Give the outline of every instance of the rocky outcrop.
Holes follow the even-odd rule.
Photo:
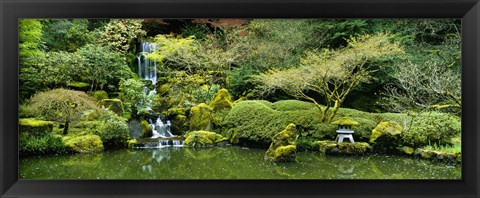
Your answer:
[[[272,138],[272,142],[264,157],[264,159],[268,161],[281,162],[289,162],[296,161],[296,142],[298,135],[295,124],[289,124],[284,130],[278,133]]]
[[[375,129],[372,130],[372,134],[370,138],[370,142],[373,146],[376,151],[381,152],[385,152],[389,153],[393,152],[397,152],[399,147],[401,143],[402,128],[398,123],[390,121],[386,122],[380,122]]]

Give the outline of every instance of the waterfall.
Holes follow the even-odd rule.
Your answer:
[[[153,123],[151,119],[150,121],[150,126],[152,126],[152,132],[153,134],[151,138],[155,138],[162,137],[160,138],[172,137],[176,137],[171,133],[170,128],[171,123],[168,119],[166,124],[162,123],[164,122],[159,118],[158,117],[155,123]]]
[[[138,70],[137,71],[138,76],[146,80],[150,80],[154,86],[157,82],[157,63],[154,59],[154,61],[147,59],[147,55],[153,52],[157,49],[157,46],[153,43],[146,42],[142,42],[141,47],[141,51],[139,55],[137,57]]]

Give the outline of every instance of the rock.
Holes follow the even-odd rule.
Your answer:
[[[225,89],[220,89],[215,95],[209,104],[210,108],[212,108],[212,115],[213,123],[216,128],[218,128],[222,127],[222,125],[223,121],[228,114],[231,109],[232,109],[233,105],[231,98],[227,90]]]
[[[103,143],[100,137],[96,135],[85,135],[83,136],[75,136],[77,137],[66,136],[62,138],[62,141],[65,146],[74,152],[83,153],[102,151],[104,149],[103,144]]]
[[[367,153],[371,150],[371,146],[368,143],[364,142],[346,143],[337,143],[334,141],[326,140],[328,141],[317,141],[316,145],[318,145],[320,153],[325,154],[342,154],[355,155],[359,155]]]
[[[401,126],[397,123],[392,121],[387,121],[389,122],[381,122],[377,125],[375,129],[372,130],[372,134],[369,142],[374,145],[373,146],[376,151],[385,152],[389,153],[396,152],[398,145],[400,144],[402,131],[403,130]]]
[[[128,148],[133,148],[136,144],[137,146],[137,140],[136,139],[132,139],[127,141],[128,144]]]
[[[185,137],[184,145],[186,146],[197,147],[212,146],[216,144],[217,143],[227,140],[227,139],[222,136],[222,135],[207,131],[195,131],[187,133],[184,137]]]
[[[189,130],[189,123],[187,117],[186,118],[187,113],[187,109],[185,108],[169,108],[167,112],[167,118],[171,121],[171,125],[170,127],[172,134],[176,135],[180,135],[184,132]]]
[[[151,126],[146,120],[142,119],[140,123],[141,129],[141,133],[142,133],[141,137],[151,137],[153,135],[153,131]]]
[[[407,146],[402,146],[404,147],[400,147],[399,150],[400,152],[406,155],[414,155],[412,154],[416,151],[412,148]]]
[[[45,133],[52,132],[53,128],[53,122],[49,121],[40,120],[33,118],[22,118],[20,119],[19,120],[19,132],[22,133],[37,134],[41,134]]]
[[[192,131],[196,131],[203,130],[208,131],[212,130],[212,108],[205,104],[205,103],[201,103],[191,108],[190,115],[190,130]]]
[[[116,113],[118,116],[123,117],[124,113],[124,111],[123,102],[119,99],[104,99],[99,102],[99,106],[102,107],[107,108],[112,111]]]
[[[227,109],[231,109],[233,105],[231,99],[231,98],[227,90],[225,89],[220,89],[215,95],[211,101],[210,101],[209,105],[212,109],[213,111],[217,111]]]
[[[264,159],[268,161],[281,162],[289,162],[296,161],[296,142],[298,135],[295,124],[289,124],[284,130],[278,133],[272,138],[272,142],[264,157]]]

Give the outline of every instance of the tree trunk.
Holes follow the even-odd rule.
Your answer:
[[[69,120],[67,119],[65,123],[64,130],[63,131],[63,135],[67,135],[68,133],[69,124]]]

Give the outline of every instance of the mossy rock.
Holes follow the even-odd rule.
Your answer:
[[[227,89],[220,89],[215,95],[211,101],[210,101],[209,105],[212,109],[213,111],[217,111],[227,109],[231,109],[233,105],[231,99],[231,98]]]
[[[325,154],[329,154],[356,155],[361,155],[367,153],[371,151],[371,147],[368,143],[364,142],[346,143],[335,143],[337,142],[326,140],[328,141],[318,141],[317,144],[319,148],[320,153]]]
[[[99,106],[102,107],[108,108],[110,110],[116,113],[117,115],[122,117],[124,115],[124,111],[123,102],[119,99],[104,99],[99,102]]]
[[[201,103],[191,108],[190,115],[190,130],[193,131],[204,130],[208,131],[212,130],[212,123],[213,119],[212,112],[212,108],[205,104],[205,103]]]
[[[415,151],[416,150],[412,148],[407,146],[403,146],[399,148],[399,150],[402,154],[409,155],[413,155]]]
[[[221,135],[213,132],[207,131],[194,131],[188,133],[184,136],[185,138],[184,145],[192,147],[197,147],[212,146],[220,142],[228,140]]]
[[[96,101],[100,101],[106,99],[110,98],[109,97],[106,91],[102,90],[97,90],[99,91],[94,91],[92,94],[92,95],[95,99]]]
[[[397,151],[397,147],[401,146],[401,142],[402,128],[398,123],[391,121],[387,122],[380,122],[375,129],[372,130],[372,134],[370,138],[370,143],[373,144],[375,150],[378,151],[385,152],[389,153]]]
[[[172,108],[168,109],[167,114],[167,119],[171,121],[171,126],[170,126],[172,134],[176,135],[180,135],[184,132],[189,130],[189,121],[186,116],[188,112],[189,111],[185,108],[181,108],[175,107],[176,108]]]
[[[127,141],[128,147],[129,148],[134,148],[135,145],[137,145],[137,139],[132,139]]]
[[[62,141],[66,147],[75,152],[81,153],[85,153],[101,151],[104,149],[103,144],[103,143],[100,137],[96,135],[86,135],[82,136],[66,136],[62,138]]]
[[[151,126],[146,120],[142,119],[140,122],[141,128],[141,133],[142,133],[141,137],[151,137],[153,135],[153,131]]]
[[[40,120],[33,118],[20,118],[19,121],[19,133],[40,134],[52,132],[53,128],[53,122],[49,121]]]
[[[296,141],[298,137],[298,132],[296,128],[295,124],[289,124],[284,130],[278,133],[272,138],[272,142],[269,148],[265,154],[264,159],[268,161],[281,162],[289,162],[296,161]]]

